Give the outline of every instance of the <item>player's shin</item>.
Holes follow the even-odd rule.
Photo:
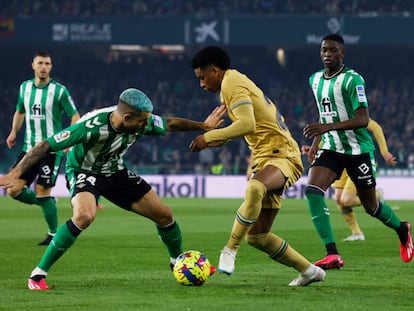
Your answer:
[[[36,198],[36,193],[29,188],[28,187],[24,187],[21,192],[17,195],[13,197],[15,199],[23,203],[30,204],[39,204],[39,203]]]
[[[362,232],[360,228],[356,218],[355,213],[352,208],[353,207],[348,207],[338,206],[338,208],[341,212],[342,216],[344,220],[351,230],[352,232],[352,234],[361,234]]]
[[[53,239],[46,250],[43,256],[38,265],[39,268],[47,272],[48,272],[52,265],[73,245],[79,235],[83,231],[75,225],[71,219],[64,224],[59,227]]]
[[[269,255],[269,258],[289,267],[294,267],[298,272],[303,273],[310,267],[311,263],[294,249],[284,240],[278,236],[270,232],[266,233],[254,235],[247,235],[246,240],[248,244],[264,252]]]
[[[307,186],[305,192],[312,221],[319,235],[325,244],[335,242],[330,221],[330,215],[324,199],[324,192],[319,188],[312,186]]]
[[[37,200],[39,205],[41,206],[44,217],[49,228],[49,233],[55,233],[57,229],[58,224],[58,220],[56,202],[55,198],[48,196],[46,197],[38,197]]]
[[[157,231],[160,238],[163,242],[167,248],[168,251],[171,258],[176,258],[183,252],[182,245],[182,236],[180,228],[177,222],[175,220],[174,222],[164,227],[161,227],[157,226]]]
[[[265,185],[259,181],[255,179],[251,179],[248,183],[246,189],[245,200],[238,210],[234,221],[230,237],[228,243],[225,245],[232,250],[237,251],[250,228],[254,225],[260,213],[262,206],[262,201],[267,191]]]
[[[378,219],[384,224],[389,227],[394,229],[396,230],[400,229],[401,221],[391,208],[390,206],[385,203],[378,202],[378,204],[377,209],[370,215]]]

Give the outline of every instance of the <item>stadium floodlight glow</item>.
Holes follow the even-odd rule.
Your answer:
[[[183,45],[152,45],[152,49],[157,50],[164,53],[183,53],[185,50],[185,46]]]
[[[148,46],[138,45],[125,45],[119,44],[117,45],[111,45],[111,50],[123,51],[140,52],[147,52],[149,51],[149,47]]]
[[[277,48],[276,54],[276,58],[280,66],[285,67],[286,63],[286,57],[285,50],[283,48],[279,48],[278,50]]]

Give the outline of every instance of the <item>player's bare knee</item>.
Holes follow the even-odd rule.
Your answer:
[[[164,227],[169,225],[174,222],[174,217],[171,209],[167,207],[168,208],[165,208],[163,213],[156,216],[154,220],[157,225],[161,227]]]
[[[355,205],[355,196],[353,195],[345,195],[347,196],[342,196],[340,202],[341,205],[345,206],[349,206],[351,207]]]
[[[25,185],[25,183],[21,183],[17,182],[13,185],[13,187],[7,189],[7,193],[10,197],[14,198],[19,195],[22,191]]]
[[[9,188],[7,189],[7,193],[10,197],[15,198],[21,191],[21,189]]]
[[[78,209],[74,214],[72,220],[73,218],[73,221],[79,228],[84,229],[88,227],[95,219],[96,215],[96,209]]]

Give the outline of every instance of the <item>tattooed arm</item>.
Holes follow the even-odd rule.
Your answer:
[[[28,152],[10,172],[6,175],[0,177],[0,186],[2,186],[6,189],[12,187],[15,180],[17,179],[32,166],[45,156],[50,150],[50,144],[45,140],[38,144]]]

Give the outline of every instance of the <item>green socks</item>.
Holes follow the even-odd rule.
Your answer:
[[[311,217],[314,225],[320,237],[325,245],[331,243],[335,243],[335,241],[330,221],[329,211],[327,207],[324,199],[324,195],[323,191],[317,188],[308,186],[306,192],[306,196]]]
[[[54,198],[49,196],[47,197],[41,197],[37,198],[36,193],[29,188],[25,186],[20,193],[13,198],[23,203],[40,205],[45,219],[48,225],[49,229],[49,233],[55,233],[57,229],[58,224],[58,220],[56,203]]]
[[[378,207],[372,216],[378,219],[385,225],[396,230],[398,230],[400,226],[401,222],[401,221],[398,216],[394,213],[390,206],[384,203],[379,203]]]
[[[53,234],[54,233],[56,232],[58,224],[58,220],[56,203],[54,198],[52,197],[39,197],[41,198],[37,198],[38,203],[41,207],[44,217],[49,228],[49,232]]]
[[[180,228],[178,224],[179,223],[174,222],[173,224],[167,227],[163,228],[157,226],[157,231],[159,236],[163,242],[166,246],[169,253],[170,257],[175,258],[177,257],[183,252],[182,247],[182,237]]]
[[[46,272],[48,272],[52,265],[73,245],[77,238],[77,237],[82,231],[73,224],[72,220],[68,220],[67,222],[59,227],[52,241],[49,245],[39,263],[38,267]]]
[[[22,191],[15,197],[13,198],[23,203],[30,204],[39,204],[37,199],[36,198],[36,193],[29,188],[27,187],[23,187]]]

